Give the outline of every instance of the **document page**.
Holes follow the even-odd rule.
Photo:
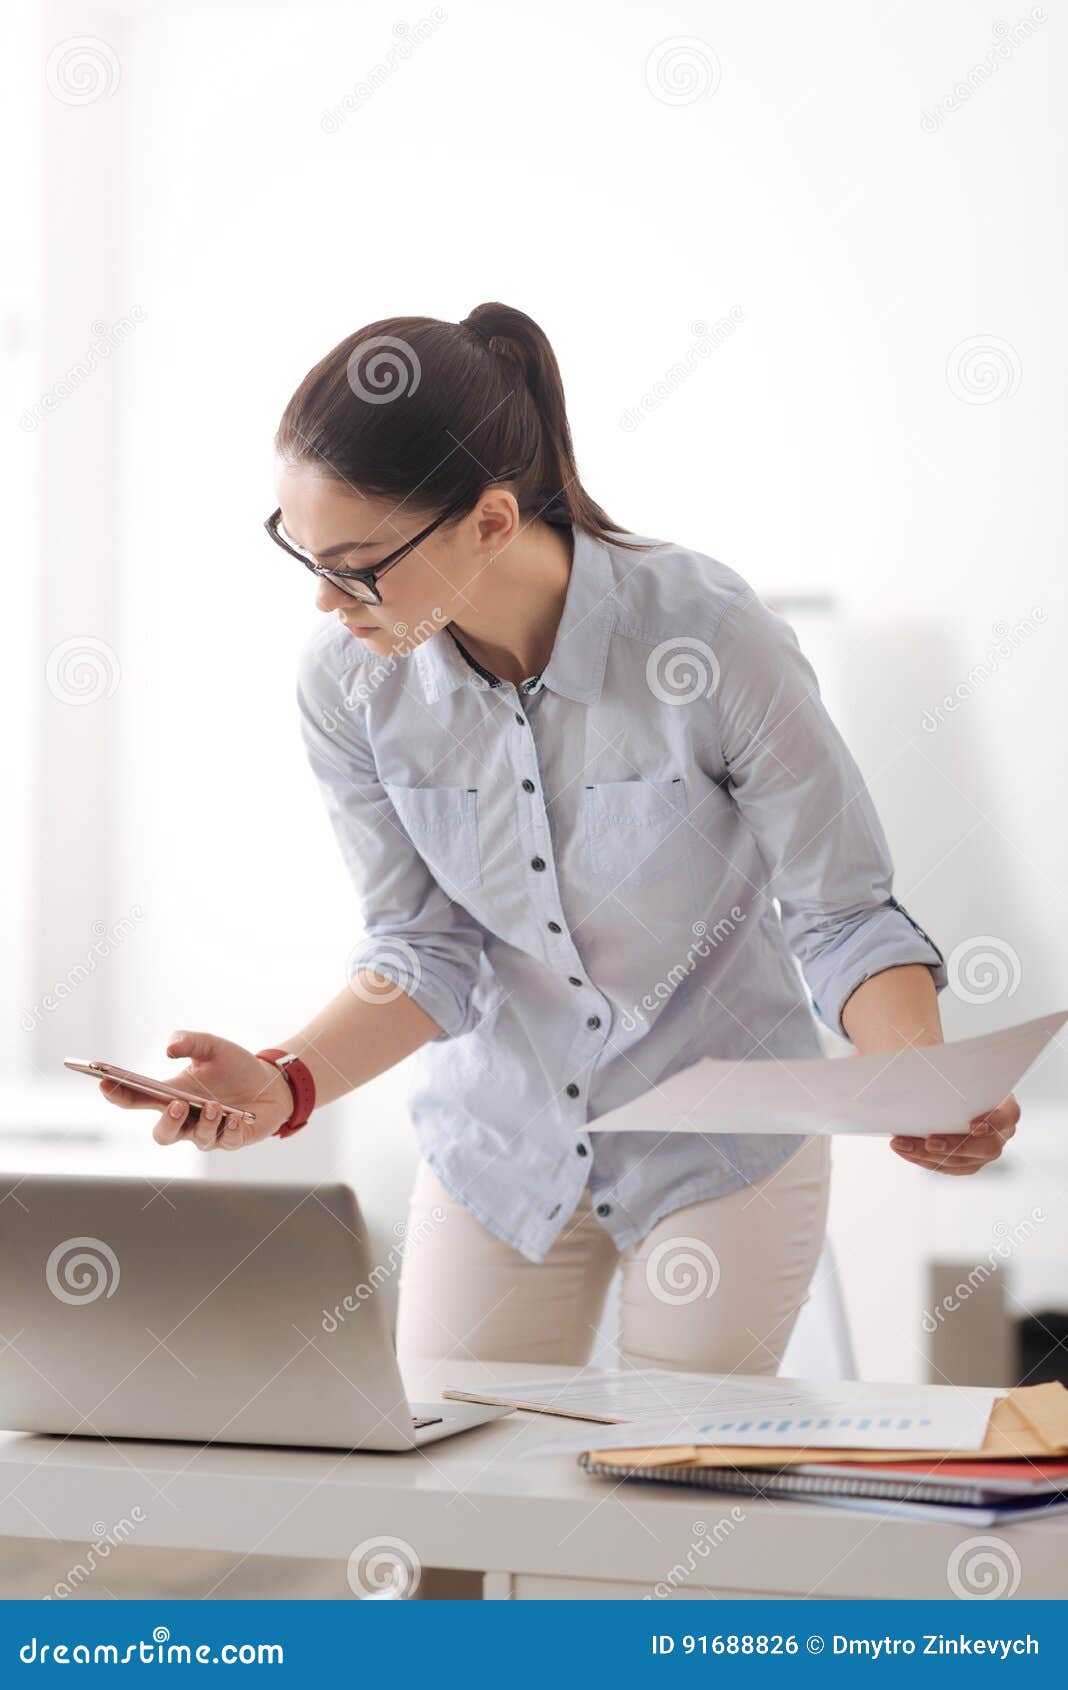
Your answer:
[[[879,1386],[871,1386],[869,1396],[844,1398],[834,1388],[815,1390],[791,1406],[755,1391],[744,1409],[708,1414],[662,1415],[577,1434],[539,1445],[529,1453],[558,1453],[591,1448],[646,1448],[694,1445],[900,1450],[979,1450],[983,1444],[997,1391],[963,1388],[958,1398],[944,1397],[933,1402],[921,1396],[899,1399],[883,1395]]]
[[[700,1374],[651,1369],[642,1371],[592,1372],[568,1381],[536,1379],[489,1384],[477,1392],[445,1389],[444,1397],[503,1403],[535,1411],[614,1424],[611,1432],[596,1430],[596,1447],[647,1447],[697,1443],[840,1447],[975,1449],[982,1445],[994,1400],[1000,1394],[996,1389],[858,1381],[815,1382],[778,1377]],[[562,1450],[590,1448],[592,1433],[587,1429],[579,1438],[540,1447]]]
[[[706,1058],[665,1079],[635,1099],[588,1122],[588,1131],[619,1131],[772,1134],[778,1133],[883,1135],[965,1132],[972,1118],[1002,1102],[1068,1019],[1068,1012],[1057,1012],[1001,1031],[943,1045],[839,1058],[734,1060]]]

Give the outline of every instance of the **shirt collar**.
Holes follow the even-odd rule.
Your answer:
[[[594,704],[600,695],[615,608],[614,577],[606,543],[572,526],[573,558],[565,601],[551,655],[541,675],[542,686],[582,704]],[[420,644],[412,656],[428,703],[433,704],[462,684],[483,687],[488,686],[466,660],[445,627]]]

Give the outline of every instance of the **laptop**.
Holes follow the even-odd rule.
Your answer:
[[[384,1288],[399,1272],[403,1251],[399,1242],[375,1262],[354,1191],[345,1184],[251,1184],[208,1177],[163,1179],[47,1175],[0,1177],[0,1427],[38,1433],[386,1451],[409,1450],[478,1426],[510,1411],[498,1406],[457,1402],[408,1403],[395,1357]]]

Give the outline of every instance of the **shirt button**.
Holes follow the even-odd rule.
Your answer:
[[[579,977],[571,976],[569,979],[569,983],[579,988],[583,983]]]
[[[588,1154],[587,1146],[580,1144],[576,1146],[576,1152],[579,1156],[584,1157]]]
[[[526,718],[521,712],[515,712],[515,721],[520,725],[526,725]]]
[[[525,778],[522,782],[522,789],[528,793],[533,793],[535,789],[534,783],[529,778]]]
[[[577,1098],[580,1094],[580,1089],[578,1085],[572,1082],[567,1085],[566,1090],[566,1095],[571,1098]]]
[[[601,1018],[595,1014],[587,1018],[586,1024],[589,1029],[596,1030],[600,1028],[601,1024]]]
[[[560,934],[562,930],[561,926],[554,921],[550,920],[547,924],[549,931],[555,934]]]
[[[545,870],[546,864],[542,857],[537,856],[531,860],[531,866],[533,870],[540,872]]]
[[[596,1206],[596,1213],[600,1216],[607,1216],[611,1211],[611,1206],[607,1203],[601,1203]]]

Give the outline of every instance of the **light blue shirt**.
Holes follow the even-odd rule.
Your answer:
[[[732,1191],[774,1170],[804,1142],[804,1137],[590,1132],[590,1124],[704,1055],[743,1059],[823,1055],[814,1014],[842,1036],[841,1007],[861,981],[895,964],[928,964],[938,990],[947,983],[943,954],[894,897],[887,840],[858,767],[822,704],[816,676],[791,629],[731,567],[676,543],[637,553],[572,530],[575,555],[552,656],[541,675],[518,686],[486,679],[442,626],[403,658],[378,658],[331,616],[304,647],[297,688],[305,746],[362,907],[366,937],[349,955],[349,974],[370,967],[411,995],[443,1030],[414,1056],[410,1108],[419,1149],[448,1190],[497,1237],[539,1262],[570,1218],[588,1180],[595,1212],[620,1248],[640,1240],[659,1218],[683,1205]]]

